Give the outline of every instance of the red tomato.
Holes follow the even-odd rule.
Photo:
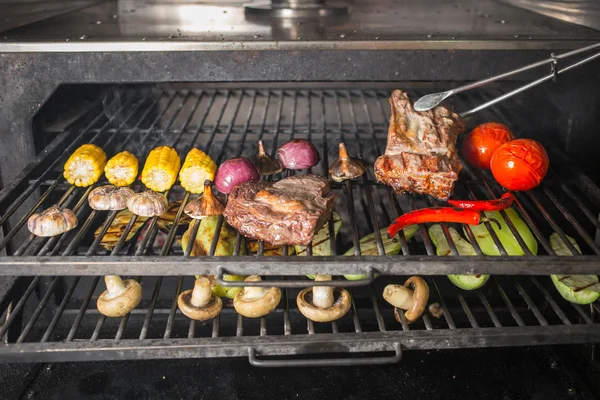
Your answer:
[[[549,159],[545,149],[540,143],[534,140],[526,139],[517,139],[504,144],[496,151],[492,157],[491,164],[491,170],[494,177],[502,186],[509,190],[516,191],[524,191],[529,190],[539,185],[547,173],[549,165]]]
[[[462,147],[462,153],[469,164],[477,168],[490,170],[490,163],[493,153],[503,144],[514,139],[515,137],[508,127],[500,123],[488,122],[480,125],[473,129],[467,136],[463,142]]]

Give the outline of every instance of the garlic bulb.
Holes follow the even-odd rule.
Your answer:
[[[212,193],[211,184],[213,183],[209,180],[204,181],[204,191],[202,196],[189,202],[184,209],[184,211],[190,218],[199,219],[209,216],[221,215],[223,212],[225,207],[219,198]]]
[[[168,202],[165,196],[159,193],[149,190],[143,191],[145,192],[135,194],[128,200],[127,205],[128,208],[132,213],[142,217],[152,217],[159,216],[166,212],[168,207]]]
[[[364,161],[355,158],[349,157],[344,143],[339,143],[339,159],[332,164],[329,170],[332,179],[337,182],[353,179],[362,176],[366,171]]]
[[[77,218],[71,209],[61,209],[55,205],[40,213],[31,215],[28,221],[28,228],[30,232],[37,236],[44,237],[52,237],[63,233],[75,228],[78,223]]]
[[[121,210],[127,208],[127,202],[134,194],[133,190],[127,187],[117,187],[110,185],[94,188],[88,196],[88,201],[91,208],[95,210]]]

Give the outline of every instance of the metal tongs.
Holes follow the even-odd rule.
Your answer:
[[[555,81],[558,75],[568,71],[593,60],[600,57],[600,53],[597,53],[575,63],[560,69],[558,67],[558,61],[569,57],[575,55],[600,47],[600,43],[598,43],[562,54],[556,55],[552,53],[550,58],[542,60],[520,68],[472,83],[450,90],[426,95],[418,99],[414,104],[415,111],[427,111],[437,106],[444,100],[453,95],[476,88],[482,87],[492,82],[505,78],[548,64],[551,66],[551,73],[536,80],[515,89],[496,98],[480,105],[472,109],[459,114],[462,118],[477,112],[527,90],[551,79]]]

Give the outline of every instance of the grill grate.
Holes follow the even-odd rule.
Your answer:
[[[442,225],[454,256],[438,257],[424,225],[410,242],[401,235],[402,252],[397,256],[340,256],[362,237],[388,225],[397,216],[412,209],[439,204],[427,196],[397,195],[375,182],[371,170],[362,181],[332,186],[341,195],[336,208],[344,222],[339,235],[331,244],[335,257],[309,257],[264,257],[262,243],[257,256],[240,256],[241,236],[237,236],[235,257],[188,257],[177,242],[183,206],[191,196],[176,185],[168,194],[170,201],[183,200],[171,228],[165,228],[157,217],[144,222],[130,241],[124,240],[137,223],[136,216],[129,221],[119,243],[109,252],[99,242],[118,214],[89,210],[86,199],[91,188],[76,188],[66,185],[60,171],[67,156],[82,143],[95,142],[110,154],[123,150],[133,151],[142,161],[149,150],[160,143],[176,147],[182,156],[194,145],[207,152],[218,164],[229,157],[254,155],[259,138],[273,154],[278,145],[292,138],[308,138],[319,148],[323,159],[312,172],[326,175],[328,166],[337,156],[337,143],[344,140],[350,152],[372,164],[385,148],[389,111],[387,90],[237,90],[196,90],[127,91],[106,100],[69,130],[59,135],[20,177],[0,192],[1,221],[5,235],[0,245],[9,255],[0,258],[0,274],[19,276],[20,295],[14,298],[10,312],[5,311],[0,335],[10,343],[0,350],[0,358],[9,361],[79,360],[117,358],[148,358],[248,356],[255,365],[299,365],[297,360],[264,360],[256,355],[283,356],[311,353],[397,353],[393,356],[329,360],[337,364],[398,361],[402,349],[417,349],[587,342],[597,341],[596,304],[586,307],[570,304],[558,295],[547,277],[495,277],[477,292],[460,291],[439,275],[450,273],[490,273],[496,275],[539,275],[553,273],[597,273],[600,250],[592,235],[600,227],[598,190],[546,140],[554,168],[542,186],[531,192],[517,194],[516,210],[530,227],[541,245],[538,256],[533,256],[510,221],[509,226],[521,244],[525,256],[510,258],[492,230],[492,236],[502,256],[484,257],[468,226],[465,231],[479,256],[459,257],[446,225]],[[191,322],[177,310],[177,293],[191,287],[193,273],[221,275],[225,273],[266,275],[267,284],[284,287],[283,301],[275,312],[257,321],[239,317],[227,301],[222,316],[209,323]],[[347,316],[332,324],[315,324],[303,318],[294,304],[298,289],[311,284],[303,275],[316,272],[336,275],[366,273],[372,278],[355,282],[335,280],[334,285],[352,287],[353,307]],[[430,275],[431,301],[439,304],[443,314],[439,319],[429,314],[413,325],[395,322],[391,309],[379,296],[386,281],[403,281],[408,274]],[[145,289],[142,303],[130,315],[118,319],[104,318],[95,309],[95,301],[105,287],[95,275],[112,274],[135,276]],[[23,225],[32,213],[55,202],[74,209],[81,223],[75,231],[49,239],[30,236]],[[493,198],[502,193],[490,174],[465,168],[455,191],[456,197]],[[517,135],[532,133],[534,122],[523,119],[528,113],[502,104],[469,121],[470,126],[485,120],[511,121]],[[557,259],[546,238],[553,232],[574,237],[585,255]],[[467,95],[456,109],[465,109],[495,95],[489,91]],[[403,276],[398,278],[381,277],[368,287],[375,272]],[[28,208],[24,201],[34,199],[34,208]],[[379,251],[383,253],[381,238],[377,236]],[[93,238],[94,230],[101,229],[99,237]]]
[[[85,199],[91,188],[66,187],[60,170],[68,155],[81,143],[92,142],[102,145],[109,154],[125,149],[134,152],[142,160],[153,146],[161,144],[173,145],[183,155],[194,145],[209,153],[217,163],[234,156],[254,156],[257,139],[263,139],[271,153],[282,143],[293,137],[310,139],[321,150],[322,162],[312,169],[314,173],[326,174],[328,165],[337,157],[337,142],[345,141],[350,151],[372,164],[385,148],[389,112],[387,102],[388,92],[379,90],[209,90],[199,91],[173,90],[125,96],[115,96],[113,101],[90,117],[88,124],[61,134],[45,156],[41,156],[16,180],[0,193],[0,206],[5,210],[0,219],[6,231],[0,249],[8,248],[10,256],[0,257],[1,273],[17,275],[105,274],[125,271],[132,275],[174,275],[193,272],[215,274],[216,265],[229,272],[251,271],[265,275],[288,275],[318,271],[325,273],[365,273],[371,265],[380,272],[391,274],[413,273],[436,274],[459,272],[527,274],[557,272],[563,267],[565,273],[592,273],[596,271],[600,249],[591,236],[599,228],[597,187],[589,182],[585,187],[575,184],[587,178],[564,161],[564,157],[546,140],[554,166],[560,165],[560,172],[552,170],[542,186],[530,192],[518,193],[515,208],[532,230],[541,246],[540,256],[532,255],[507,215],[503,215],[521,245],[525,257],[507,259],[505,250],[495,234],[491,234],[503,257],[497,258],[484,257],[476,244],[477,257],[459,257],[444,225],[454,257],[427,257],[436,254],[424,226],[411,244],[401,237],[402,253],[395,257],[339,257],[341,250],[355,245],[360,237],[375,231],[380,252],[383,247],[378,231],[401,213],[420,207],[439,204],[427,196],[395,195],[386,187],[376,185],[371,170],[360,182],[332,185],[341,196],[336,209],[342,216],[344,224],[336,244],[337,254],[324,262],[311,257],[288,257],[284,262],[264,257],[222,258],[217,261],[211,257],[196,259],[186,258],[177,242],[177,223],[164,235],[157,218],[146,221],[138,241],[128,242],[121,240],[107,258],[100,246],[100,239],[90,241],[91,233],[101,224],[106,230],[117,214],[90,211]],[[28,235],[25,227],[27,218],[53,202],[73,208],[80,220],[79,229],[49,240]],[[494,198],[503,192],[489,174],[466,167],[454,192],[456,197]],[[519,112],[500,104],[494,111],[484,111],[478,120],[511,120],[517,135],[534,132],[534,122],[523,120],[526,111]],[[557,259],[546,238],[555,231],[563,238],[568,234],[584,247],[584,255]],[[463,109],[491,97],[490,93],[469,95],[456,107]],[[168,195],[171,201],[184,199],[177,216],[191,196],[175,186]],[[28,208],[22,203],[29,198],[37,199],[34,207]],[[158,269],[153,254],[164,256]],[[137,221],[134,217],[124,233],[129,233]],[[13,214],[21,217],[11,224],[6,223]],[[470,227],[465,227],[467,236],[473,238]]]

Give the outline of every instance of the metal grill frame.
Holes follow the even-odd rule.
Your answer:
[[[594,254],[569,257],[532,256],[517,233],[526,256],[485,257],[473,239],[478,256],[460,257],[444,225],[454,256],[438,258],[424,226],[420,233],[425,254],[411,255],[408,242],[401,236],[402,252],[396,256],[313,256],[301,257],[234,256],[228,257],[169,255],[177,230],[171,229],[159,254],[151,254],[158,230],[156,218],[149,221],[140,241],[120,242],[110,255],[95,255],[99,239],[79,255],[73,256],[99,213],[87,213],[85,200],[91,188],[77,189],[63,185],[62,179],[50,180],[51,164],[60,169],[64,157],[85,138],[106,139],[105,146],[123,132],[126,142],[135,135],[141,135],[142,155],[157,143],[144,140],[162,132],[176,143],[185,135],[190,133],[194,144],[201,133],[210,136],[204,148],[209,149],[221,134],[223,144],[236,135],[242,138],[241,153],[250,131],[260,137],[268,131],[266,110],[255,127],[250,122],[260,96],[276,103],[275,123],[270,133],[283,142],[296,133],[334,145],[338,135],[385,141],[386,125],[385,92],[378,90],[267,90],[165,91],[167,105],[146,128],[139,127],[158,100],[152,91],[144,101],[137,98],[125,100],[109,118],[99,114],[59,135],[25,172],[0,193],[0,208],[9,210],[0,217],[3,224],[17,208],[19,203],[43,185],[47,188],[40,198],[39,205],[55,191],[63,194],[59,201],[74,208],[78,215],[87,215],[76,232],[49,239],[30,238],[9,256],[0,257],[0,275],[16,275],[23,285],[14,298],[3,298],[1,336],[9,342],[0,348],[0,361],[6,362],[213,357],[248,357],[251,364],[262,367],[379,364],[399,362],[403,350],[457,348],[597,342],[600,337],[596,317],[600,311],[598,303],[585,307],[568,303],[554,293],[547,277],[504,278],[499,275],[546,275],[552,273],[599,273],[599,251],[589,234],[555,194],[558,186],[598,229],[600,225],[585,202],[594,201],[598,188],[582,174],[573,169],[574,182],[565,182],[551,170],[552,185],[545,185],[538,192],[517,194],[517,209],[535,233],[544,251],[553,254],[539,226],[541,220],[564,235],[553,213],[547,211],[539,200],[542,194],[552,201]],[[225,273],[258,274],[267,278],[264,284],[284,287],[283,301],[276,313],[283,313],[283,334],[268,334],[268,316],[260,319],[260,333],[248,336],[244,331],[244,318],[228,312],[212,322],[212,335],[197,337],[195,321],[190,321],[187,337],[177,337],[175,322],[184,318],[177,310],[177,296],[184,286],[184,275],[211,274],[221,276]],[[404,280],[405,275],[443,275],[451,273],[486,273],[497,276],[485,285],[498,296],[498,303],[481,291],[451,293],[441,288],[440,277],[429,277],[430,286],[443,311],[441,328],[427,313],[417,327],[391,320],[389,307],[376,297],[373,286],[374,273],[397,276],[396,280]],[[315,273],[335,275],[365,273],[370,277],[362,281],[334,280],[332,285],[368,290],[367,303],[356,304],[353,291],[353,309],[345,318],[352,320],[352,330],[342,332],[337,324],[316,324],[305,320],[307,330],[292,329],[292,319],[300,313],[293,305],[292,288],[311,286],[310,280],[289,277]],[[114,336],[106,337],[106,318],[93,312],[94,301],[102,287],[99,275],[114,274],[135,276],[139,280],[157,277],[152,290],[145,289],[146,306],[135,311],[146,315],[136,340],[126,337],[132,313],[120,319]],[[288,127],[281,124],[283,98],[291,96],[296,107],[299,96],[308,96],[309,123],[314,100],[322,102],[325,96],[347,96],[366,109],[367,125],[358,123],[355,111],[349,111],[353,121],[349,129],[340,122],[338,129],[323,126],[321,138],[314,122],[298,128],[295,112]],[[348,213],[354,245],[359,241],[357,204],[364,213],[373,233],[382,226],[376,208],[382,204],[381,188],[370,179],[332,187],[348,195]],[[210,110],[200,111],[200,122],[195,129],[188,128],[194,114],[184,115],[180,129],[171,126],[189,102],[196,113],[203,95],[210,97],[210,109],[219,95],[234,101],[232,120],[223,123],[226,105],[217,114],[218,123],[201,132]],[[466,168],[469,184],[476,181],[493,197],[500,193],[489,178]],[[395,216],[417,206],[419,200],[435,206],[433,199],[410,196],[409,209],[403,208],[395,195],[388,196]],[[157,301],[166,280],[176,280],[170,308],[159,308]],[[365,99],[369,95],[379,100],[384,123],[372,121]],[[56,305],[50,304],[64,276],[75,277]],[[53,337],[54,330],[61,326],[68,311],[76,314],[65,336]],[[253,99],[242,124],[236,123],[244,95]],[[235,335],[220,335],[219,325],[235,321]],[[37,301],[32,295],[48,275],[53,277]],[[97,318],[89,336],[80,336],[88,317]],[[79,284],[87,291],[75,305],[69,303]],[[143,114],[132,128],[122,129],[139,108]],[[375,329],[365,330],[364,313],[374,317]],[[337,354],[333,358],[305,359],[304,354]],[[175,110],[160,129],[156,127],[168,108]],[[166,324],[160,336],[148,332],[158,324]],[[214,158],[219,163],[225,157],[226,145]],[[556,149],[551,148],[553,159],[566,160]],[[191,195],[172,190],[185,203]],[[114,212],[106,215],[105,228],[116,217]],[[507,254],[497,237],[492,235],[502,254]],[[53,315],[49,321],[40,316],[50,309]],[[239,254],[241,239],[238,234],[235,254]],[[323,165],[328,165],[331,158],[325,151]],[[117,118],[119,110],[130,110],[124,117]],[[513,302],[520,301],[526,307],[520,310]],[[541,213],[530,216],[532,206]],[[476,312],[472,300],[481,303]],[[182,215],[182,204],[174,226]],[[158,315],[167,315],[166,321],[159,320]],[[381,154],[383,149],[375,147],[374,152]],[[464,322],[457,323],[457,312]],[[339,253],[334,240],[331,247]],[[469,101],[478,102],[477,94]],[[518,294],[509,296],[508,289]],[[584,200],[578,194],[591,197]]]

